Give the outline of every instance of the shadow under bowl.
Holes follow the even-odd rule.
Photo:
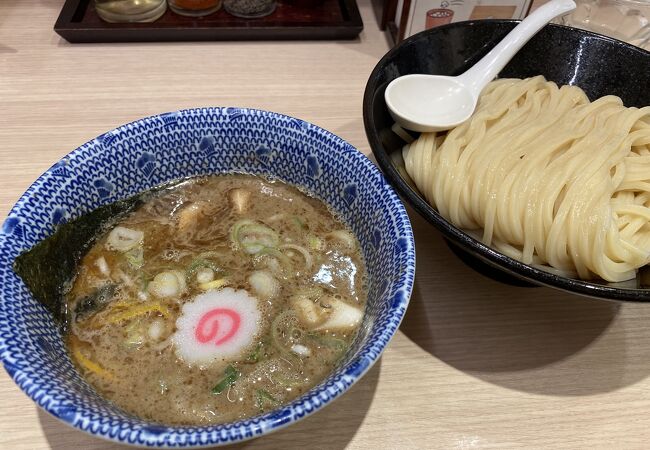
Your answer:
[[[395,78],[409,74],[434,74],[455,76],[461,74],[474,65],[512,30],[519,22],[512,20],[480,20],[454,23],[426,30],[407,39],[388,52],[379,62],[371,73],[364,92],[363,111],[365,130],[373,153],[387,178],[412,207],[442,233],[454,252],[476,269],[497,280],[516,285],[528,283],[552,287],[576,294],[612,300],[645,302],[650,301],[650,278],[644,269],[640,270],[636,278],[625,282],[586,281],[562,276],[520,262],[496,251],[445,220],[408,181],[401,157],[395,158],[405,142],[390,130],[394,122],[390,115],[384,100],[385,87]],[[619,96],[626,106],[642,107],[650,104],[650,52],[611,38],[579,29],[550,24],[532,38],[499,74],[500,78],[525,78],[540,75],[560,85],[576,85],[583,89],[592,101],[607,94]]]

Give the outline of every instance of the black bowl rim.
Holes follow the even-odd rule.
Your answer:
[[[458,27],[470,27],[478,23],[508,24],[517,25],[519,20],[488,19],[457,22],[422,31],[406,39],[386,53],[376,65],[368,78],[363,99],[363,115],[365,132],[373,154],[386,177],[397,190],[417,212],[442,233],[444,237],[492,266],[535,284],[554,288],[567,292],[600,299],[633,302],[650,302],[650,289],[635,289],[614,287],[581,280],[564,277],[531,266],[509,257],[495,250],[456,227],[445,219],[406,183],[394,167],[378,136],[374,134],[371,118],[374,93],[374,80],[381,69],[390,58],[404,47],[420,40],[425,39],[427,35],[436,33],[443,29]],[[548,24],[547,27],[564,29],[571,33],[578,33],[602,40],[637,53],[642,57],[650,58],[650,52],[625,42],[600,34],[589,31],[557,24]]]

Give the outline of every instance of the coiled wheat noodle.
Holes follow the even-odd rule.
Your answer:
[[[523,80],[502,78],[489,84],[481,95],[477,109],[471,119],[446,134],[425,133],[402,149],[406,170],[426,199],[444,217],[458,227],[468,230],[482,230],[482,242],[527,264],[543,264],[584,279],[598,277],[615,282],[634,278],[636,269],[650,262],[650,108],[626,108],[617,96],[605,96],[591,103],[580,87],[559,86],[539,76]]]

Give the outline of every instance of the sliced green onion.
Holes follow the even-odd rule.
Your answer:
[[[292,269],[292,264],[289,258],[279,250],[275,248],[268,247],[263,249],[259,253],[259,255],[266,255],[271,256],[279,260],[282,265],[287,269]]]
[[[221,251],[214,250],[210,251],[203,252],[196,256],[198,257],[196,258],[205,259],[215,258],[219,259],[230,254],[232,250],[228,247],[224,246]]]
[[[256,223],[255,222],[251,220],[247,219],[243,219],[243,220],[238,221],[232,226],[231,230],[231,234],[230,236],[233,243],[238,245],[239,243],[239,233],[241,228],[247,225],[251,225]]]
[[[299,230],[304,230],[306,227],[303,221],[297,216],[293,216],[292,219],[293,223],[296,225]]]
[[[281,336],[280,325],[282,321],[286,321],[290,322],[287,332],[292,332],[294,328],[294,324],[297,320],[293,311],[289,310],[281,313],[273,320],[271,327],[271,333],[272,343],[283,356],[292,358],[296,358],[295,354],[283,344],[283,337]]]
[[[261,411],[264,407],[265,403],[271,403],[271,406],[275,406],[279,403],[277,399],[270,394],[269,392],[264,389],[257,389],[256,392],[256,405]]]
[[[274,230],[267,226],[246,219],[236,222],[231,229],[231,239],[236,245],[247,253],[252,254],[256,254],[266,248],[272,248],[277,247],[280,241],[279,236]]]
[[[240,376],[240,372],[237,371],[232,365],[228,365],[225,370],[225,375],[223,379],[216,385],[212,388],[212,393],[216,395],[221,394],[225,390],[234,384]]]
[[[295,271],[295,266],[290,257],[285,254],[285,253],[279,249],[288,250],[293,250],[300,254],[304,261],[304,266],[305,270],[310,270],[313,265],[313,259],[308,250],[300,246],[292,244],[282,244],[279,248],[267,247],[262,249],[257,253],[259,256],[266,255],[276,258],[281,264],[283,269],[282,271],[284,276],[289,277],[293,277],[299,274],[300,271]]]
[[[308,245],[310,250],[321,251],[325,248],[323,240],[318,237],[314,236],[309,236],[308,241]]]
[[[258,343],[254,350],[249,354],[246,360],[247,363],[255,363],[259,362],[262,354],[263,345],[260,341],[260,343]]]
[[[140,269],[144,264],[144,252],[142,246],[138,246],[124,253],[125,258],[131,267],[136,270]]]
[[[339,352],[343,352],[349,345],[343,340],[332,336],[323,335],[315,333],[308,333],[307,337],[315,341],[320,345],[331,348]]]
[[[127,347],[134,348],[138,348],[142,345],[144,341],[144,337],[140,329],[141,323],[140,319],[132,322],[124,328],[125,329],[127,336],[124,342]]]
[[[216,263],[206,259],[200,257],[191,261],[190,265],[187,267],[186,272],[188,278],[192,275],[198,270],[202,268],[209,268],[215,271],[215,272],[219,272],[220,270]]]
[[[274,383],[284,387],[296,387],[302,384],[299,380],[295,379],[290,379],[284,376],[277,372],[275,372],[269,376]]]
[[[305,262],[305,266],[306,270],[310,270],[313,264],[313,259],[311,255],[308,250],[301,246],[293,244],[285,244],[278,247],[283,250],[287,249],[296,251],[301,254]]]
[[[263,249],[269,247],[273,248],[277,246],[279,242],[279,236],[272,230],[270,228],[259,225],[249,225],[251,226],[246,226],[241,229],[239,235],[240,236],[239,243],[244,250],[245,251],[250,254],[254,254],[258,253]]]
[[[143,272],[140,272],[138,277],[140,284],[140,292],[144,292],[146,295],[148,288],[148,286],[151,281],[151,276]]]

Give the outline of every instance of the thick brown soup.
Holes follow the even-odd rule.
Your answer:
[[[84,258],[67,299],[69,311],[67,344],[72,358],[90,384],[119,407],[142,418],[168,424],[209,424],[226,422],[256,415],[292,400],[322,380],[334,368],[357,332],[366,301],[365,272],[358,242],[324,204],[283,183],[245,175],[228,175],[191,179],[164,190],[100,237]]]

